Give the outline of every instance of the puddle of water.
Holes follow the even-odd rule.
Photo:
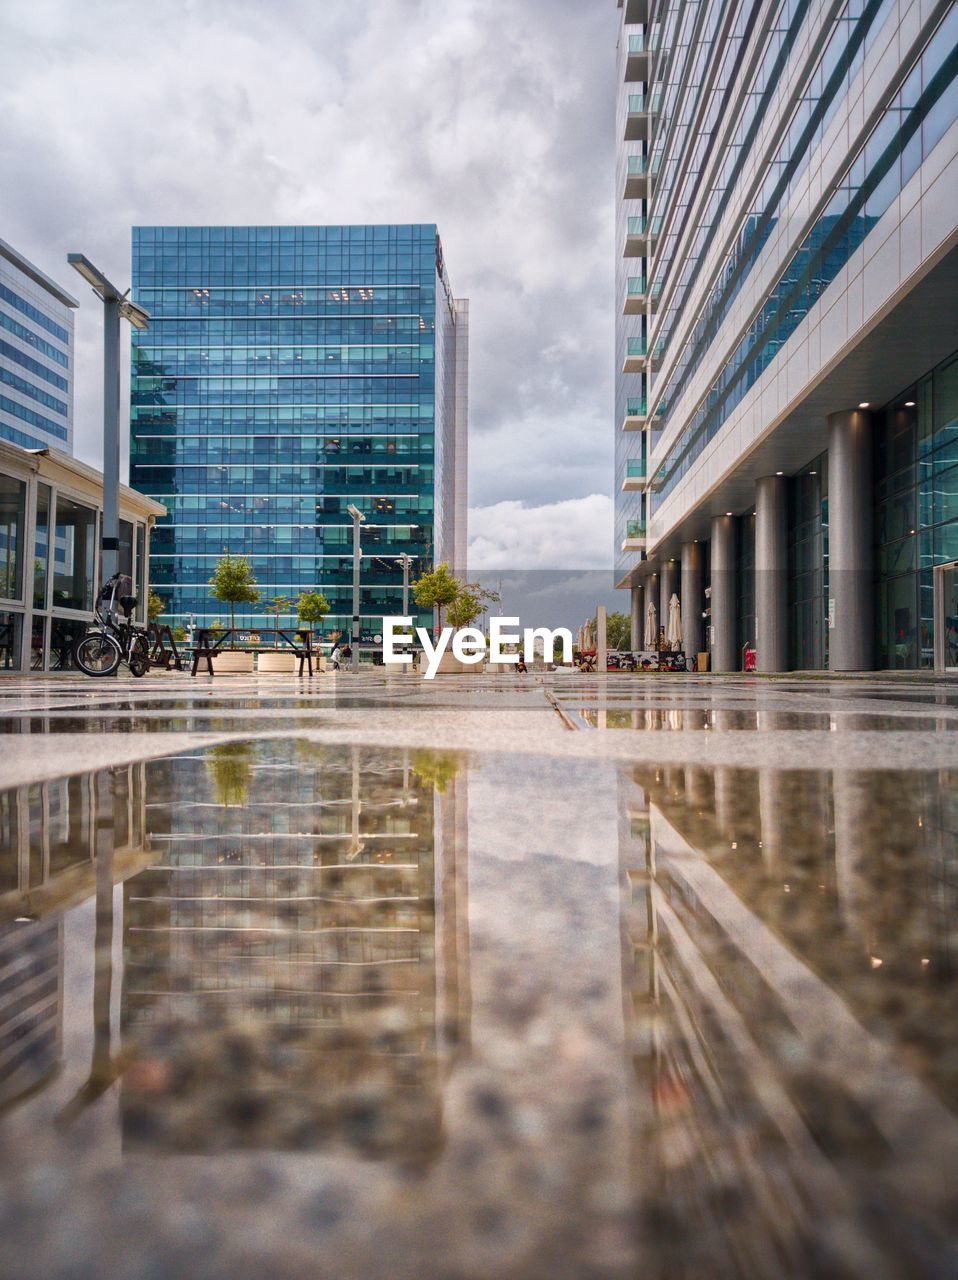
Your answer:
[[[933,732],[958,730],[958,719],[933,718],[911,714],[898,716],[859,712],[835,714],[799,711],[753,711],[729,709],[657,708],[589,707],[560,702],[564,710],[578,715],[588,727],[602,729],[627,729],[639,731],[779,731],[847,729],[884,732],[895,731]]]
[[[424,1276],[884,1277],[952,1274],[956,1251],[958,1152],[958,774],[656,767],[278,742],[243,742],[0,793],[0,1202],[10,1274],[139,1276],[305,1274]]]

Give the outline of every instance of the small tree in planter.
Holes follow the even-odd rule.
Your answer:
[[[467,626],[481,618],[490,604],[501,602],[501,595],[497,591],[483,587],[480,582],[463,583],[455,600],[448,610],[447,621],[455,627]]]
[[[483,613],[486,605],[472,586],[464,586],[449,606],[447,612],[447,622],[455,629],[471,626]]]
[[[235,631],[235,605],[239,603],[253,604],[259,601],[260,595],[249,558],[245,556],[232,556],[226,550],[224,556],[217,564],[209,582],[212,597],[230,605],[230,628]],[[230,648],[235,646],[231,635]]]
[[[420,608],[435,609],[438,627],[442,627],[442,612],[445,607],[452,604],[462,589],[461,584],[449,571],[447,563],[442,562],[433,570],[424,574],[414,585],[413,592],[417,604]]]
[[[268,607],[269,611],[275,613],[274,636],[274,648],[279,649],[279,632],[280,616],[282,612],[289,612],[293,602],[288,598],[284,596],[279,596],[274,599]]]
[[[315,591],[301,593],[297,602],[297,611],[299,622],[309,627],[321,622],[330,611],[330,604],[323,593]]]
[[[155,592],[151,589],[148,594],[147,607],[147,615],[148,623],[153,624],[166,610],[166,602]]]

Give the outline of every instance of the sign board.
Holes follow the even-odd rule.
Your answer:
[[[828,601],[828,630],[834,629],[835,625],[836,608],[835,607],[835,599],[830,597]]]

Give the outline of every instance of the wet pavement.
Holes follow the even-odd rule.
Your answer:
[[[0,1181],[0,1275],[51,1277],[525,1277],[954,1277],[958,1263],[958,689],[946,680],[727,680],[685,677],[544,677],[531,677],[258,679],[9,680],[0,689]]]

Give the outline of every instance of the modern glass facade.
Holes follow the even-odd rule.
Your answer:
[[[880,666],[890,668],[932,667],[934,659],[934,568],[958,561],[958,352],[906,389],[876,416],[875,446],[876,555],[878,586],[877,622]]]
[[[55,448],[71,454],[73,447],[73,387],[74,311],[78,303],[12,247],[0,240],[0,439],[27,449]]]
[[[853,0],[829,6],[786,0],[759,6],[721,0],[619,0],[617,227],[616,579],[662,608],[657,573],[663,564],[725,563],[707,552],[711,537],[722,537],[730,588],[698,597],[699,571],[689,573],[695,598],[681,598],[693,652],[700,638],[724,669],[739,667],[746,643],[758,649],[758,669],[932,665],[942,624],[935,570],[958,559],[949,497],[953,401],[949,371],[958,338],[958,6],[901,0]],[[707,614],[708,634],[697,634],[700,613]],[[642,526],[642,542],[625,534]]]
[[[380,632],[382,615],[402,613],[402,554],[413,557],[412,577],[440,559],[465,570],[465,411],[468,305],[452,296],[435,225],[295,227],[136,227],[133,233],[134,296],[151,312],[150,330],[133,334],[130,483],[166,504],[170,515],[154,530],[151,577],[173,623],[211,624],[225,609],[209,597],[208,580],[224,551],[250,556],[261,593],[261,603],[237,617],[246,625],[264,627],[271,600],[320,589],[333,605],[326,631],[348,630],[352,611],[352,524],[349,505],[363,511],[360,632],[371,637]]]

